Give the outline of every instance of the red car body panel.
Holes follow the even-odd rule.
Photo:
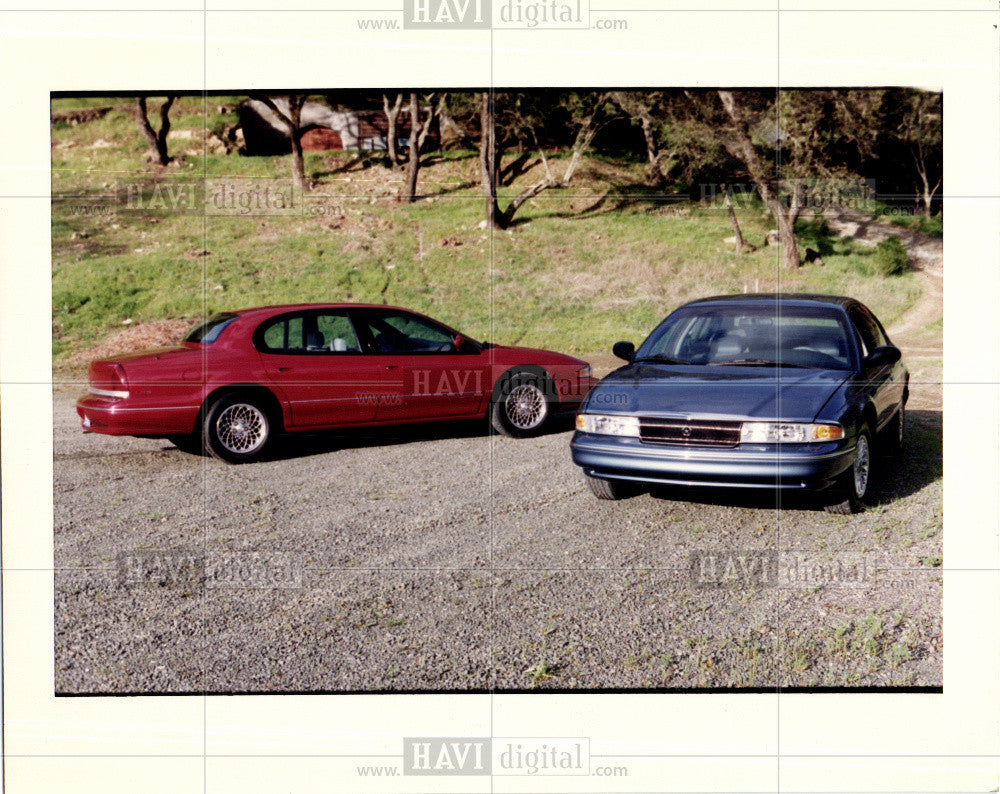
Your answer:
[[[263,307],[233,312],[236,317],[212,343],[189,343],[98,360],[90,364],[90,391],[76,402],[84,430],[106,434],[159,437],[194,433],[202,407],[216,391],[236,386],[268,390],[279,407],[285,432],[482,417],[486,414],[497,381],[512,368],[527,368],[546,375],[553,387],[552,402],[565,409],[577,406],[597,381],[579,372],[587,362],[562,354],[528,348],[468,345],[465,352],[430,354],[382,354],[370,352],[346,355],[270,353],[256,349],[253,335],[263,321],[292,312],[328,309],[400,311],[432,322],[458,336],[457,332],[418,313],[381,305],[343,304],[300,304]]]

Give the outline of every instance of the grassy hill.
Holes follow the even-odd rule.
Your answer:
[[[685,300],[716,293],[781,290],[850,294],[867,303],[889,324],[918,298],[921,288],[911,272],[888,280],[874,275],[871,248],[826,234],[822,222],[800,223],[800,244],[820,248],[825,265],[806,265],[794,272],[779,269],[775,248],[737,256],[724,241],[732,232],[722,206],[654,196],[642,181],[642,164],[589,157],[567,189],[547,191],[521,209],[511,230],[492,234],[478,227],[484,215],[476,153],[467,151],[431,157],[420,173],[419,192],[428,196],[409,206],[396,202],[403,176],[352,152],[307,154],[306,168],[316,183],[313,193],[294,197],[294,209],[246,213],[201,206],[204,178],[221,180],[259,199],[265,189],[288,190],[289,159],[204,153],[204,130],[217,134],[236,121],[234,98],[210,98],[207,106],[196,96],[175,103],[169,151],[178,158],[166,169],[145,165],[145,148],[124,99],[103,100],[117,107],[99,119],[74,126],[60,121],[52,129],[53,356],[58,369],[129,321],[136,323],[168,319],[195,320],[210,312],[253,305],[299,301],[362,301],[400,305],[426,312],[480,339],[581,353],[605,351],[618,339],[641,340],[664,315]],[[773,223],[759,204],[739,210],[744,236],[758,246]],[[541,177],[544,167],[533,158],[528,171],[503,190],[508,196]],[[102,100],[59,99],[53,110],[102,105]],[[556,155],[549,162],[558,175],[566,162]]]

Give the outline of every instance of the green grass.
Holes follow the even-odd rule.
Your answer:
[[[163,169],[144,164],[145,149],[125,99],[92,103],[123,105],[98,121],[52,129],[53,355],[57,363],[100,340],[127,320],[195,319],[214,311],[269,303],[345,300],[395,304],[426,312],[477,338],[582,353],[607,352],[616,339],[642,340],[668,312],[684,301],[712,294],[776,290],[850,294],[870,305],[884,323],[893,323],[919,296],[919,285],[911,272],[887,284],[875,276],[871,249],[831,236],[818,225],[800,224],[800,246],[818,248],[826,265],[781,270],[775,249],[761,246],[773,224],[758,202],[739,210],[744,236],[760,250],[738,257],[724,241],[732,232],[722,205],[657,201],[642,184],[642,163],[586,158],[570,188],[548,190],[521,208],[509,233],[488,234],[477,227],[483,216],[476,152],[447,152],[421,171],[420,192],[430,197],[405,206],[394,201],[403,177],[386,169],[375,157],[346,152],[307,154],[305,167],[315,183],[314,192],[299,200],[295,214],[241,217],[204,215],[196,208],[177,211],[150,200],[202,176],[288,181],[289,157],[203,156],[199,137],[170,140],[176,164]],[[174,131],[214,129],[237,120],[234,113],[217,113],[220,104],[232,110],[236,98],[209,98],[207,118],[200,96],[179,99],[172,115]],[[506,198],[541,176],[540,164],[503,191]],[[114,195],[143,195],[142,208],[123,208]],[[79,100],[59,99],[54,109],[81,107]],[[558,176],[566,165],[558,156],[549,163]]]
[[[542,660],[526,672],[533,685],[537,686],[555,677],[555,668],[549,665],[546,661]]]
[[[892,236],[879,242],[875,249],[873,260],[876,270],[881,276],[898,276],[907,271],[909,257],[907,251],[898,236]]]
[[[876,211],[876,217],[887,221],[895,225],[933,237],[943,238],[943,219],[940,215],[928,218],[922,215],[902,212],[895,208],[884,205],[879,205]]]

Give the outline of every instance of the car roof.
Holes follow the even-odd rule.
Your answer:
[[[396,310],[411,313],[416,313],[411,310],[399,307],[380,304],[356,303],[342,303],[314,303],[280,304],[252,307],[235,310],[229,313],[241,316],[255,314],[270,314],[317,309],[375,309]]]
[[[750,294],[721,295],[703,298],[688,302],[687,306],[715,303],[761,303],[778,301],[785,304],[794,305],[812,305],[819,304],[823,305],[845,307],[859,303],[856,299],[845,296],[805,293],[748,293]]]

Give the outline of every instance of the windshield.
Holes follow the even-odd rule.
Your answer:
[[[182,341],[186,342],[208,344],[214,343],[221,333],[230,323],[236,319],[238,315],[230,313],[221,313],[212,316],[207,321],[193,329]]]
[[[704,365],[787,366],[845,370],[851,368],[851,355],[844,318],[835,308],[791,306],[774,302],[737,305],[707,305],[683,307],[669,316],[636,351],[636,359]]]

